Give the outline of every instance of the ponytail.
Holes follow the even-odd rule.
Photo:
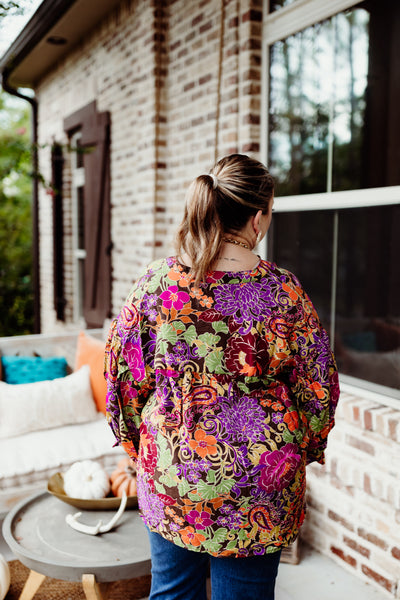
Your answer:
[[[210,175],[199,175],[189,187],[186,196],[186,206],[183,220],[177,234],[176,247],[179,255],[182,251],[187,253],[191,261],[191,270],[194,276],[196,286],[205,279],[206,273],[211,270],[219,255],[222,247],[224,230],[219,217],[216,206],[216,200],[217,190],[215,186],[216,178]]]
[[[177,254],[184,252],[189,256],[191,263],[191,270],[196,285],[205,280],[206,273],[212,269],[220,254],[225,234],[239,233],[245,226],[251,216],[256,214],[260,209],[265,215],[268,211],[274,195],[274,181],[268,170],[262,163],[245,155],[233,154],[223,158],[216,163],[209,174],[201,175],[194,180],[187,191],[184,217],[177,234],[176,244]]]

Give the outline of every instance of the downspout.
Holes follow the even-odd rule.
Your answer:
[[[39,189],[38,170],[38,102],[34,97],[26,96],[10,85],[8,81],[9,73],[8,69],[5,69],[2,74],[2,88],[8,93],[30,103],[32,111],[31,116],[32,130],[31,134],[32,150],[32,164],[33,176],[32,199],[32,235],[33,257],[33,282],[34,304],[34,333],[40,333],[41,329],[40,308],[40,276],[39,253],[39,216],[38,193]]]

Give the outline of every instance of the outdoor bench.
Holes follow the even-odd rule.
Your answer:
[[[113,470],[123,452],[120,447],[114,447],[115,440],[104,416],[105,398],[105,385],[103,376],[104,332],[99,329],[71,333],[18,336],[0,338],[0,354],[2,369],[0,385],[0,516],[4,516],[16,502],[36,492],[46,489],[49,477],[58,471],[63,472],[73,463],[79,460],[90,459],[98,461],[109,471]],[[61,364],[65,358],[66,375],[50,381],[41,381],[34,383],[5,383],[5,365],[8,364],[9,376],[18,375],[20,358],[30,357],[42,357],[44,363],[51,358]]]

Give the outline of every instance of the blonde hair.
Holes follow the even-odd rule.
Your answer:
[[[211,270],[220,253],[224,236],[230,233],[237,233],[245,226],[249,218],[261,210],[265,214],[273,197],[274,181],[266,167],[260,162],[245,155],[233,154],[223,158],[217,162],[208,174],[201,175],[192,182],[187,191],[184,216],[177,234],[176,243],[177,255],[186,252],[191,262],[191,271],[197,284],[204,280],[207,272]]]

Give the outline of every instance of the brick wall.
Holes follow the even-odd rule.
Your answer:
[[[304,539],[358,576],[381,589],[389,597],[400,598],[400,410],[396,410],[347,393],[342,393],[337,413],[336,425],[330,435],[325,466],[313,465],[308,468],[308,513],[302,533]]]
[[[182,215],[185,190],[194,177],[210,168],[216,158],[237,150],[259,157],[260,143],[261,53],[262,0],[172,0],[165,2],[150,0],[127,0],[83,40],[80,45],[41,82],[37,90],[39,105],[40,169],[49,178],[49,145],[53,140],[66,143],[62,119],[96,99],[98,110],[111,113],[111,182],[113,263],[112,306],[116,314],[140,269],[151,260],[171,253],[174,234]],[[309,512],[303,531],[304,538],[352,572],[382,590],[390,597],[396,597],[400,568],[400,491],[398,477],[400,470],[400,413],[362,399],[344,394],[338,412],[337,424],[329,441],[326,465],[309,467],[308,486]],[[40,239],[43,330],[50,332],[62,327],[73,327],[73,276],[71,208],[71,171],[67,155],[64,191],[65,223],[65,281],[67,300],[67,325],[56,323],[53,307],[51,198],[43,189],[40,196]]]
[[[113,267],[112,304],[116,313],[140,269],[151,260],[173,252],[173,236],[182,216],[185,190],[192,179],[212,166],[214,160],[233,150],[257,155],[260,147],[259,114],[260,105],[262,0],[225,1],[215,0],[178,0],[167,3],[156,0],[132,0],[124,2],[38,85],[39,117],[40,169],[49,178],[49,147],[53,140],[66,144],[62,119],[96,99],[98,111],[110,111],[112,147],[111,159]],[[52,251],[51,198],[43,189],[40,196],[40,229],[42,321],[45,332],[65,325],[56,322],[52,302]],[[64,195],[65,217],[65,275],[67,327],[73,320],[73,280],[70,173],[67,156]]]

